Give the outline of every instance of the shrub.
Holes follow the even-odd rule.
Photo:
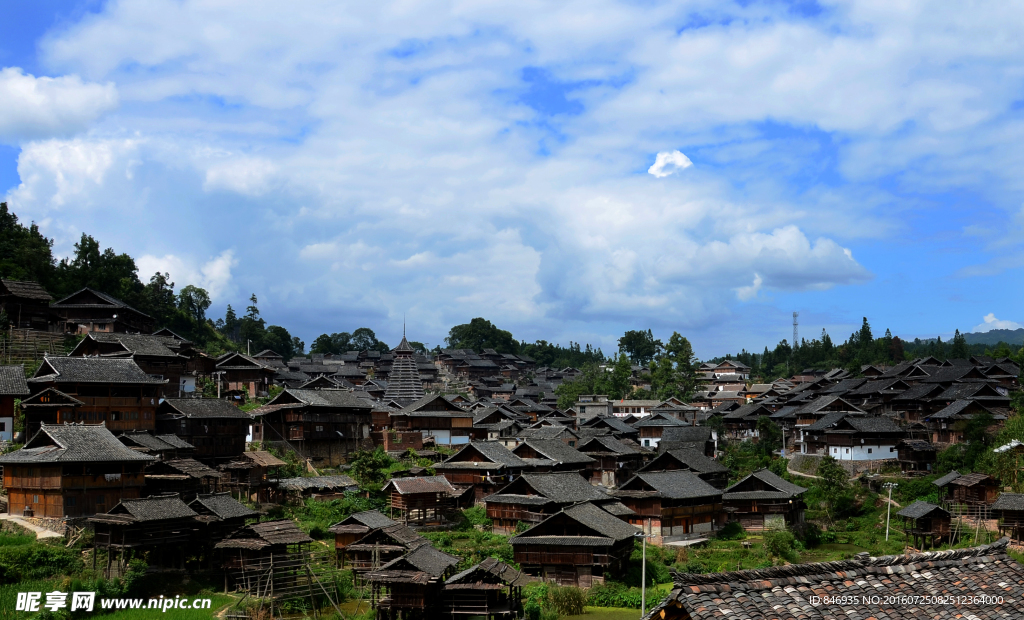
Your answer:
[[[793,548],[795,537],[791,532],[784,528],[770,528],[763,531],[763,547],[766,554],[771,557],[777,557],[786,559],[791,561],[795,561],[795,554]]]
[[[805,521],[794,525],[791,529],[796,539],[802,543],[806,547],[810,548],[819,545],[822,541],[822,532],[818,526],[814,523]]]
[[[587,597],[584,591],[577,587],[565,586],[554,586],[549,589],[549,596],[552,608],[560,615],[580,615],[584,613]]]
[[[737,540],[745,538],[746,536],[741,524],[737,521],[728,521],[723,527],[718,530],[716,537],[721,540]]]
[[[463,510],[462,513],[469,525],[474,526],[482,526],[488,529],[492,526],[492,520],[486,517],[486,508],[479,506],[475,506]]]
[[[613,582],[606,582],[602,584],[595,584],[588,592],[588,602],[591,606],[630,608],[639,609],[641,602],[641,592],[639,588],[630,588],[621,583]]]

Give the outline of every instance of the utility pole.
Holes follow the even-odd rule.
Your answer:
[[[886,531],[886,541],[890,540],[889,539],[889,528],[891,509],[891,502],[892,490],[898,486],[898,483],[888,482],[883,484],[883,488],[888,489],[888,496],[889,502],[887,508]]]
[[[792,349],[794,350],[799,347],[798,332],[798,320],[799,312],[793,312],[793,338]]]
[[[642,532],[635,535],[642,538],[642,565],[641,588],[641,618],[646,612],[646,540],[651,537],[653,537],[653,535],[646,532]],[[648,526],[647,531],[650,532],[651,523],[651,519],[648,517]]]

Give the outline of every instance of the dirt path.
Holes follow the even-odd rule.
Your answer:
[[[17,516],[8,514],[0,514],[0,520],[10,521],[35,533],[37,540],[52,538],[64,538],[63,534],[46,529]]]

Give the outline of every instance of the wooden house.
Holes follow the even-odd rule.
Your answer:
[[[172,337],[143,334],[108,333],[90,332],[82,339],[68,355],[72,357],[94,357],[132,359],[142,370],[153,378],[168,380],[161,388],[160,395],[166,397],[180,397],[184,391],[194,391],[194,377],[188,376],[184,384],[182,380],[191,369],[190,360],[200,354],[191,348],[191,342],[178,340]],[[187,389],[187,384],[191,384],[191,389]]]
[[[57,315],[61,331],[66,333],[79,334],[94,332],[119,333],[151,333],[154,328],[154,319],[148,315],[105,293],[88,288],[84,288],[50,305],[50,310]]]
[[[378,569],[382,566],[416,548],[430,543],[415,531],[402,523],[389,526],[371,528],[369,532],[358,540],[348,544],[341,550],[342,554],[341,566],[350,568],[357,573],[363,573]]]
[[[482,617],[486,620],[498,620],[518,618],[522,615],[522,587],[530,580],[524,574],[493,557],[488,557],[478,564],[448,578],[442,590],[442,614],[456,616]]]
[[[926,441],[918,439],[903,439],[897,445],[897,459],[904,474],[911,475],[925,475],[933,469],[937,458],[938,447]]]
[[[140,551],[149,551],[148,562],[151,566],[170,568],[184,568],[185,555],[198,524],[195,518],[197,514],[176,495],[172,494],[143,498],[123,499],[108,512],[90,517],[88,521],[94,530],[94,563],[96,549],[105,549],[107,553],[106,575],[111,576],[111,566],[114,555],[119,554],[117,574],[123,574],[132,555]]]
[[[459,451],[434,467],[436,473],[442,475],[456,488],[472,488],[475,501],[482,502],[484,498],[497,492],[520,475],[529,466],[526,462],[514,454],[499,442],[473,442],[463,446]]]
[[[761,469],[750,474],[726,489],[723,495],[723,505],[731,520],[737,521],[747,530],[760,530],[778,526],[790,526],[804,522],[804,512],[806,507],[801,497],[808,489],[790,483],[767,469]]]
[[[992,515],[999,520],[998,525],[1000,534],[1019,541],[1024,538],[1024,494],[1003,492],[991,506]]]
[[[951,542],[952,531],[950,513],[939,506],[923,501],[915,501],[914,503],[901,510],[897,514],[903,521],[903,530],[912,546],[922,550],[925,545],[933,547],[944,542]]]
[[[608,416],[596,416],[588,419],[577,418],[579,430],[588,429],[594,431],[599,431],[604,430],[619,439],[630,439],[638,441],[639,437],[639,430],[631,426],[619,418]]]
[[[51,388],[64,396],[53,394],[60,401],[67,401],[55,407],[39,399],[31,401],[30,406],[24,408],[26,435],[33,436],[42,423],[57,424],[77,422],[89,424],[105,423],[107,429],[115,433],[136,430],[155,431],[155,413],[158,405],[160,389],[166,384],[166,379],[155,379],[148,375],[131,359],[46,356],[33,376],[26,381],[34,395]],[[63,397],[71,397],[75,403]]]
[[[0,311],[5,312],[8,318],[10,325],[16,329],[28,329],[38,331],[51,331],[55,322],[55,316],[50,307],[51,296],[38,282],[0,279]]]
[[[925,416],[924,421],[930,434],[931,442],[951,445],[964,442],[965,421],[980,413],[991,413],[980,400],[961,399],[953,402],[935,412]]]
[[[219,490],[221,473],[191,458],[175,458],[166,460],[160,460],[150,465],[145,472],[145,486],[144,495],[178,494],[184,501],[190,501],[198,495],[213,493]]]
[[[317,389],[313,390],[287,388],[262,407],[254,411],[253,415],[262,420],[264,441],[283,444],[295,450],[318,466],[333,467],[344,463],[351,452],[359,449],[364,439],[369,441],[371,429],[371,404],[348,390]]]
[[[267,365],[241,353],[235,352],[228,352],[219,357],[215,361],[213,374],[218,382],[220,393],[229,397],[239,397],[244,393],[250,398],[254,398],[259,394],[267,392],[271,381],[278,371],[275,367]]]
[[[718,489],[724,489],[728,486],[729,474],[729,469],[717,461],[709,458],[699,451],[690,449],[676,449],[666,451],[659,454],[638,471],[645,472],[658,472],[684,470],[692,472],[712,486]]]
[[[238,583],[238,577],[252,571],[265,571],[271,568],[275,563],[284,564],[291,558],[305,554],[315,541],[299,528],[295,521],[284,519],[251,524],[236,530],[228,536],[214,545],[214,552],[218,558],[218,564],[225,572],[226,577],[232,577],[239,589],[249,589],[246,583]]]
[[[639,473],[610,494],[618,499],[636,514],[628,519],[630,523],[643,529],[646,534],[653,536],[655,545],[676,540],[683,540],[708,536],[725,522],[722,490],[715,488],[690,471],[677,470],[673,471]]]
[[[417,547],[408,553],[385,564],[378,569],[366,574],[366,578],[372,585],[372,604],[376,607],[378,620],[418,619],[427,620],[437,617],[444,607],[441,594],[445,578],[452,574],[460,558],[442,552],[427,544]]]
[[[3,467],[4,487],[7,491],[9,511],[14,514],[42,517],[78,517],[101,513],[124,499],[134,499],[140,496],[145,483],[143,470],[146,464],[154,461],[153,457],[133,451],[118,441],[114,435],[101,424],[93,425],[70,424],[52,425],[43,424],[38,432],[19,450],[0,456],[0,463]]]
[[[639,450],[609,435],[602,435],[584,439],[580,439],[577,450],[594,460],[586,466],[585,474],[593,484],[611,488],[627,480],[640,468],[643,457]]]
[[[824,431],[827,454],[838,460],[868,460],[893,459],[897,457],[896,446],[906,433],[890,419],[885,417],[865,416],[845,416]]]
[[[233,498],[227,493],[213,493],[211,494],[200,494],[190,501],[188,505],[197,515],[197,535],[193,541],[206,546],[211,550],[214,543],[225,538],[248,523],[259,520],[259,513],[250,509]]]
[[[352,514],[329,528],[329,532],[335,534],[335,548],[338,556],[340,566],[343,555],[342,551],[349,545],[358,541],[373,531],[399,524],[378,511],[370,510]]]
[[[580,472],[593,463],[594,459],[580,452],[560,439],[528,439],[511,449],[512,453],[527,462],[531,472],[548,472],[561,471]]]
[[[454,507],[453,498],[457,491],[443,475],[421,477],[391,478],[381,491],[388,495],[391,515],[404,524],[429,525],[440,525],[447,522]]]
[[[980,509],[983,514],[987,513],[987,508],[993,504],[999,495],[999,486],[997,481],[990,476],[979,472],[963,475],[949,481],[950,493],[947,500],[955,505],[966,506],[968,510]]]
[[[655,413],[657,414],[647,415],[632,425],[639,430],[639,442],[642,447],[656,450],[666,428],[683,427],[689,426],[689,422],[684,422],[672,416],[661,413]]]
[[[245,450],[246,438],[253,418],[225,400],[197,398],[170,398],[162,401],[157,409],[156,425],[158,432],[177,436],[195,447],[193,458],[209,465],[214,466],[238,459]]]
[[[279,476],[280,468],[288,464],[266,451],[247,451],[237,460],[221,465],[219,469],[227,475],[222,478],[222,486],[238,498],[245,498],[250,501],[263,502],[270,501],[273,489]]]
[[[619,579],[623,576],[639,530],[591,503],[579,503],[564,509],[509,540],[515,559],[525,574],[558,584],[588,588],[607,579]]]
[[[15,400],[19,400],[29,396],[30,392],[26,381],[23,367],[19,365],[0,366],[0,440],[9,442],[13,440],[15,416]]]
[[[610,503],[613,499],[590,483],[577,472],[564,472],[560,473],[525,473],[507,486],[501,491],[484,499],[488,518],[492,520],[492,533],[508,534],[514,532],[520,523],[533,524],[540,522],[569,505],[586,501]]]
[[[486,437],[486,431],[473,428],[474,414],[455,403],[449,398],[435,394],[428,395],[390,415],[391,427],[401,431],[420,431],[425,439],[432,438],[435,445],[457,446]]]

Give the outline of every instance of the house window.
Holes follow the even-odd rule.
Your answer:
[[[868,454],[871,454],[872,453],[872,449],[870,448],[868,448],[867,451]]]
[[[6,422],[0,422],[0,432],[6,432]]]
[[[38,503],[39,501],[39,496],[37,495],[33,495],[33,503]]]
[[[65,507],[74,507],[76,504],[76,498],[74,497],[65,497],[64,499],[64,503]]]
[[[889,450],[890,453],[895,451],[895,448],[894,447],[890,447]]]
[[[103,495],[97,495],[95,498],[95,503],[98,505],[105,505],[105,496]]]
[[[849,448],[846,448],[845,451],[846,454],[849,454]]]
[[[644,445],[645,447],[649,447],[650,445],[650,441],[649,439],[645,439],[644,441]]]

